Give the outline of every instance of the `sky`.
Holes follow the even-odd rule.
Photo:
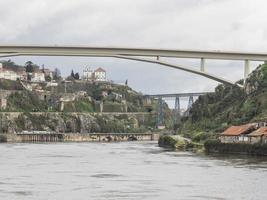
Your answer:
[[[125,0],[62,0],[58,1],[52,0],[0,0],[0,45],[74,45],[108,47],[131,47],[154,48],[234,51],[251,52],[267,52],[267,0],[261,0]],[[132,88],[145,94],[213,91],[218,82],[186,72],[153,64],[109,58],[50,57],[12,57],[13,61],[23,65],[28,59],[35,63],[52,69],[58,67],[64,76],[69,75],[72,69],[81,73],[83,68],[88,66],[94,69],[100,67],[106,69],[108,78],[118,82],[125,82],[126,78]],[[208,72],[231,80],[238,80],[243,77],[243,61],[230,61],[206,60],[206,68]],[[199,69],[200,60],[194,59],[162,59],[174,63],[181,64]],[[260,63],[252,62],[252,70]]]

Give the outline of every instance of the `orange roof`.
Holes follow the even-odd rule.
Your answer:
[[[252,136],[253,137],[254,136],[258,136],[267,135],[267,127],[262,127],[258,129],[249,134],[248,135],[248,136]]]
[[[94,71],[96,72],[106,72],[103,68],[99,67],[99,68]]]
[[[239,135],[247,133],[249,130],[253,129],[253,125],[249,124],[245,124],[247,125],[237,126],[232,126],[225,130],[221,135],[226,136],[239,136]]]

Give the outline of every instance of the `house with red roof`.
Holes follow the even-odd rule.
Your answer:
[[[92,70],[88,67],[86,67],[83,71],[82,79],[86,81],[106,81],[106,71],[102,68],[100,67],[93,71],[94,70]]]
[[[94,79],[97,81],[106,81],[106,71],[102,68],[100,67],[94,71]]]
[[[267,127],[260,127],[260,128],[247,135],[250,143],[267,143]]]
[[[232,126],[228,128],[222,133],[221,134],[219,138],[222,143],[248,143],[249,141],[249,139],[248,134],[255,130],[256,130],[257,126],[256,122],[255,124],[251,123],[253,124],[249,124],[238,126]]]

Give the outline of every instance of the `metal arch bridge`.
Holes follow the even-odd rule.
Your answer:
[[[162,94],[158,94],[144,95],[144,98],[156,98],[158,99],[157,112],[157,127],[165,125],[164,124],[163,104],[163,99],[174,98],[175,98],[175,105],[173,113],[173,124],[179,124],[180,122],[181,117],[180,98],[185,97],[189,97],[187,109],[185,113],[184,114],[186,117],[189,113],[190,109],[191,109],[194,102],[194,97],[198,97],[202,95],[211,94],[214,92],[197,92],[195,93],[182,93]]]
[[[236,85],[240,87],[243,86],[234,82],[215,75],[209,73],[205,71],[205,59],[231,60],[240,60],[244,61],[244,78],[245,80],[250,72],[250,61],[267,61],[267,53],[252,53],[236,52],[214,51],[183,50],[165,49],[134,48],[108,47],[97,47],[75,46],[34,46],[0,45],[0,57],[25,56],[75,56],[98,57],[111,57],[145,62],[149,63],[153,63],[181,70],[200,75],[219,82],[227,84]],[[174,64],[163,61],[160,60],[160,57],[187,58],[193,58],[200,59],[200,68],[201,69],[197,70],[191,67]],[[153,57],[151,58],[143,58],[145,57]]]

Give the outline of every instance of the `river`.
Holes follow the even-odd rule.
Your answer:
[[[118,200],[122,199],[143,200],[210,199],[267,199],[267,158],[263,157],[227,156],[219,156],[201,155],[188,152],[174,152],[158,147],[155,142],[123,142],[121,143],[68,143],[32,144],[28,143],[0,144],[0,199],[6,200],[10,199],[61,200],[86,200],[91,199],[95,200],[110,199]]]

